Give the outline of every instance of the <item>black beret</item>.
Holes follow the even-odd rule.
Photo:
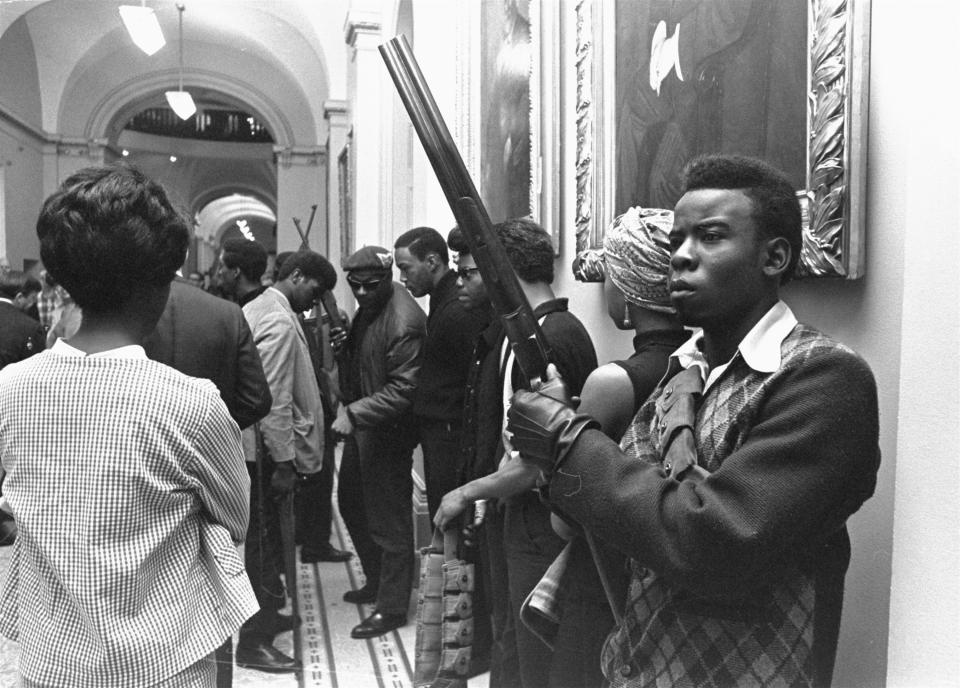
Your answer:
[[[375,246],[365,246],[355,252],[344,260],[341,266],[344,271],[390,271],[393,264],[393,257],[391,252],[383,247]]]

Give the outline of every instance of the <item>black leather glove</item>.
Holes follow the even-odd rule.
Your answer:
[[[569,403],[571,399],[564,383],[558,379],[547,382],[538,392],[520,391],[514,394],[508,414],[507,430],[511,435],[511,444],[524,461],[535,464],[548,480],[555,467],[565,456],[581,432],[590,428],[600,428],[599,423],[591,417],[577,414]],[[556,382],[562,385],[562,390],[557,386]]]

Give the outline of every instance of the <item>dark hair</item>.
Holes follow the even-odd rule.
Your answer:
[[[275,256],[272,277],[274,282],[279,281],[278,274],[285,260],[293,255],[294,251],[285,251],[279,253]]]
[[[17,294],[23,290],[27,277],[22,271],[10,269],[12,270],[0,271],[0,297],[11,299],[15,298]]]
[[[20,290],[20,293],[26,296],[34,293],[38,293],[42,291],[42,286],[39,280],[29,275],[27,275]]]
[[[527,282],[541,282],[552,284],[554,277],[554,247],[551,237],[539,224],[528,218],[515,218],[496,224],[495,229],[506,250],[510,262],[518,277]]]
[[[265,248],[257,242],[242,238],[232,238],[225,241],[222,246],[223,262],[226,267],[231,269],[238,268],[243,276],[251,282],[259,282],[267,267],[267,253]]]
[[[394,243],[394,249],[407,248],[418,260],[423,261],[429,252],[434,252],[438,254],[442,262],[446,265],[449,261],[447,246],[441,234],[435,229],[423,226],[411,229],[400,235]]]
[[[170,283],[185,258],[190,234],[186,218],[173,207],[164,188],[133,167],[121,164],[83,169],[72,175],[44,203],[37,222],[41,258],[48,271],[83,310],[103,313],[115,311],[142,286],[160,288]]]
[[[301,250],[281,259],[282,253],[277,257],[280,267],[277,272],[277,281],[283,280],[290,276],[294,270],[299,269],[305,277],[317,279],[325,290],[333,289],[337,281],[337,273],[332,264],[322,255],[310,250]]]
[[[702,189],[719,189],[740,190],[751,199],[753,206],[753,217],[760,232],[767,239],[782,237],[788,241],[791,249],[791,256],[786,270],[781,276],[781,284],[787,283],[792,277],[802,249],[802,222],[801,211],[796,191],[783,173],[762,161],[744,156],[728,155],[713,155],[696,158],[687,165],[684,174],[684,192]]]

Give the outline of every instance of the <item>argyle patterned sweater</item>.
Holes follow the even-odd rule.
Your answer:
[[[631,557],[633,572],[624,623],[609,636],[602,658],[603,672],[613,686],[820,686],[831,681],[850,546],[845,522],[873,492],[879,463],[877,398],[874,377],[865,362],[851,350],[801,323],[781,343],[781,368],[770,374],[751,370],[739,355],[702,399],[696,416],[697,462],[710,474],[704,479],[691,471],[676,479],[661,466],[656,399],[671,385],[668,378],[639,410],[620,447],[593,429],[582,434],[556,471],[549,487],[552,505]],[[669,376],[680,368],[674,360]]]

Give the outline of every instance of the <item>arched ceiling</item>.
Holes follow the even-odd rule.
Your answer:
[[[196,216],[198,223],[196,230],[197,235],[219,247],[225,239],[234,236],[241,236],[236,224],[238,220],[245,220],[256,240],[270,251],[276,249],[276,239],[272,230],[276,224],[276,217],[272,210],[257,199],[240,194],[233,194],[219,198],[206,205]]]
[[[318,145],[326,139],[323,102],[346,97],[346,51],[342,27],[351,0],[184,0],[184,87],[197,90],[199,98],[217,102],[239,102],[264,120],[280,145]],[[168,43],[149,58],[131,43],[116,10],[123,0],[23,0],[14,3],[0,2],[0,34],[22,17],[34,46],[42,111],[42,127],[46,132],[88,138],[105,137],[113,141],[128,114],[161,98],[163,91],[176,87],[178,66],[178,15],[174,0],[152,0],[146,5],[154,9]]]

